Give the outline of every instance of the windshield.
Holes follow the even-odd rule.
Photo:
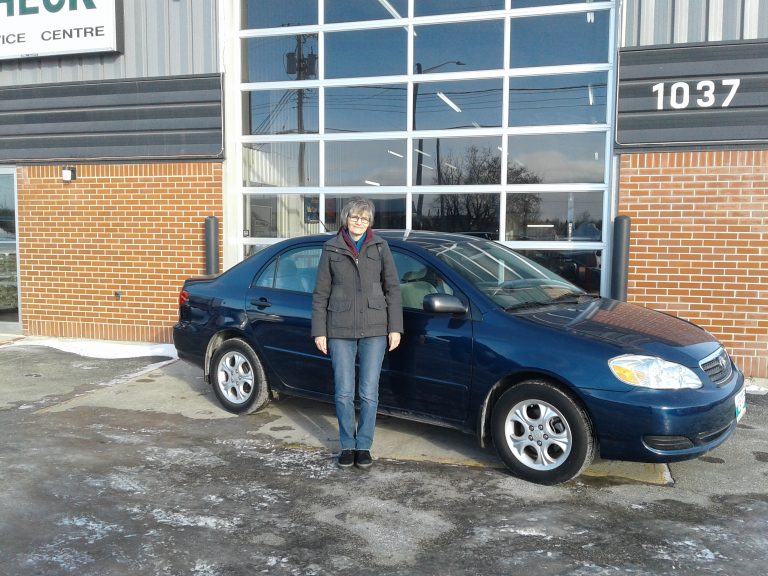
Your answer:
[[[484,293],[495,303],[506,310],[519,309],[565,301],[574,300],[587,295],[584,291],[543,267],[500,244],[482,240],[464,241],[451,244],[429,245],[424,247]]]

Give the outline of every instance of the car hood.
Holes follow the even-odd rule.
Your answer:
[[[705,330],[689,322],[664,313],[639,306],[605,298],[598,298],[584,303],[558,305],[526,314],[526,318],[535,323],[561,329],[573,335],[608,344],[619,349],[619,353],[645,354],[660,357],[689,366],[695,364],[720,346],[717,340]]]

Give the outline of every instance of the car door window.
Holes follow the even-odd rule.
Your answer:
[[[453,290],[435,269],[410,255],[393,250],[393,257],[400,282],[403,308],[423,310],[423,297],[429,294],[436,293],[453,294]]]
[[[318,266],[322,250],[319,246],[310,248],[303,248],[283,253],[276,257],[256,279],[255,286],[262,287],[270,287],[281,290],[306,293],[313,293]]]
[[[251,286],[258,287],[263,287],[272,288],[274,284],[276,265],[277,261],[273,260],[255,279]]]

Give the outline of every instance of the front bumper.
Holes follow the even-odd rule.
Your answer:
[[[744,378],[740,371],[734,369],[732,376],[726,384],[720,387],[711,386],[695,390],[670,391],[638,389],[623,393],[596,391],[589,391],[586,402],[596,424],[601,458],[656,463],[680,461],[695,458],[721,445],[735,432],[737,426],[735,397],[744,388]]]

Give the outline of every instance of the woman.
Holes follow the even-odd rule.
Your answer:
[[[330,354],[334,373],[335,401],[341,447],[338,463],[340,467],[356,466],[366,468],[372,465],[371,451],[377,410],[379,378],[385,350],[393,351],[399,344],[403,325],[400,289],[397,273],[388,244],[371,230],[375,211],[373,203],[365,199],[354,199],[345,205],[340,214],[340,229],[336,236],[326,242],[321,256],[313,298],[312,332],[317,348],[324,354]],[[360,372],[359,377],[360,413],[359,423],[355,423],[355,357],[359,357]]]

